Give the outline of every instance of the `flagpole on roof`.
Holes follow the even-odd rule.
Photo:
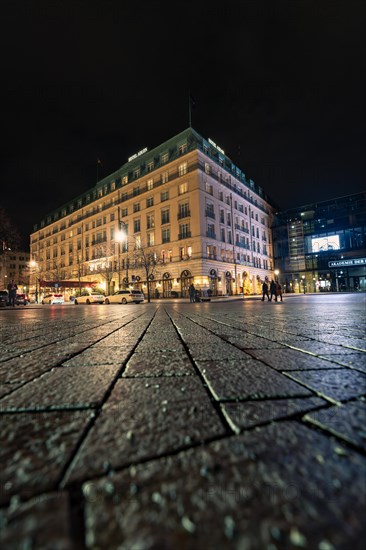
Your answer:
[[[191,99],[190,88],[189,91],[188,101],[189,111],[189,127],[191,127]]]

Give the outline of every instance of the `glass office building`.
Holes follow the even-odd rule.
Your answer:
[[[279,277],[286,291],[291,292],[366,291],[366,192],[305,205],[275,214],[272,230],[273,236],[275,268],[279,270]]]

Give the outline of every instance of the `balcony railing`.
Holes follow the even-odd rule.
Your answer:
[[[206,210],[205,214],[206,216],[207,217],[208,217],[212,219],[216,219],[216,217],[214,211],[207,209]]]
[[[177,217],[178,220],[191,216],[190,210],[189,209],[187,210],[179,211]]]
[[[180,234],[178,234],[178,240],[187,239],[185,238],[189,238],[191,237],[191,233],[192,232],[188,231]]]

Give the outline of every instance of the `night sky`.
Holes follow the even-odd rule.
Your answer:
[[[103,178],[124,164],[128,157],[145,147],[153,148],[188,127],[188,90],[197,102],[192,114],[192,125],[203,137],[213,139],[240,168],[266,191],[282,209],[365,190],[365,2],[356,0],[296,0],[278,1],[242,0],[219,2],[194,0],[181,2],[116,0],[12,0],[1,4],[1,22],[0,44],[2,53],[1,118],[2,135],[1,158],[2,187],[0,205],[6,209],[14,222],[27,236],[47,213],[95,185],[97,158],[103,163],[99,174]]]

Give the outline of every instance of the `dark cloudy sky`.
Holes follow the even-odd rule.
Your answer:
[[[192,126],[205,137],[212,139],[283,208],[357,192],[365,189],[365,2],[360,0],[279,0],[275,1],[245,0],[168,2],[157,0],[13,0],[1,3],[0,45],[2,53],[1,116],[2,137],[1,156],[2,189],[0,203],[24,232],[29,233],[46,213],[94,185],[96,181],[96,158],[103,162],[101,175],[106,176],[126,162],[128,156],[147,146],[152,148],[188,127],[188,89],[198,103],[192,114]]]

